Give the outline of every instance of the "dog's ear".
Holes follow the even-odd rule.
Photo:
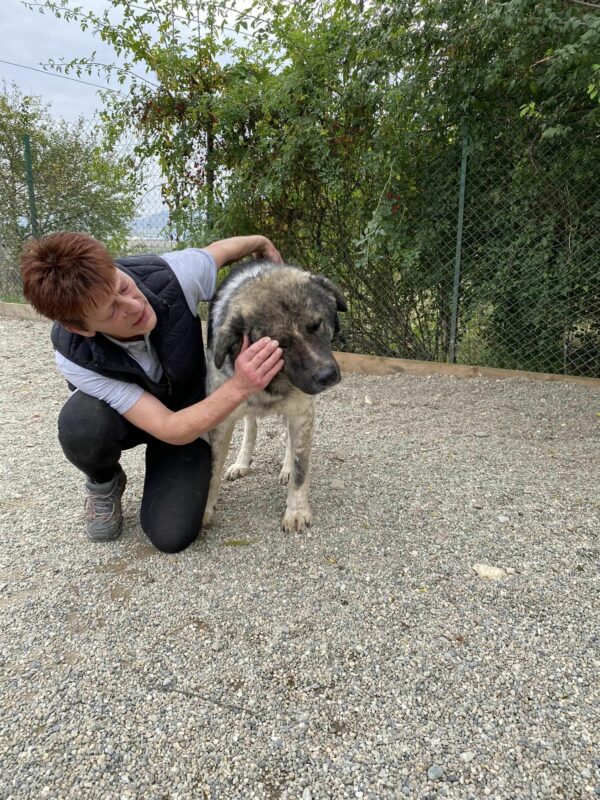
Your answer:
[[[347,311],[347,304],[344,295],[338,286],[325,276],[317,274],[318,275],[311,275],[311,279],[318,285],[334,297],[336,302],[336,311]]]
[[[219,370],[223,365],[227,356],[230,355],[233,363],[237,357],[242,346],[244,332],[244,321],[241,314],[237,314],[228,318],[223,324],[215,336],[213,352],[213,358],[216,366]]]

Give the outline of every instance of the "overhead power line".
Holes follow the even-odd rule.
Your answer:
[[[54,6],[48,6],[44,3],[36,3],[27,1],[27,7],[34,8],[42,8],[54,13]],[[226,31],[248,38],[252,38],[252,35],[242,30],[237,30],[226,26],[222,26],[222,30]],[[158,16],[158,13],[155,9],[131,3],[131,7],[143,11],[148,11]],[[264,23],[270,25],[268,21],[243,12],[235,12],[240,17],[244,16]],[[171,17],[185,22],[189,22],[189,18],[172,12]],[[199,23],[206,28],[206,22],[203,21]],[[227,9],[233,11],[235,9]]]
[[[47,76],[52,77],[60,78],[87,85],[102,89],[111,92],[123,95],[121,91],[105,86],[86,81],[81,79],[75,78],[57,73],[49,72],[45,70],[1,59],[0,62],[1,63],[36,72],[41,73]]]
[[[272,25],[269,20],[251,14],[247,12],[239,11],[231,6],[223,6],[225,9],[234,13],[239,17],[245,17],[262,23],[268,25]],[[154,9],[139,5],[132,5],[131,7],[146,11],[151,11],[156,13]],[[185,21],[189,18],[177,14],[173,14],[174,17],[181,20]],[[233,30],[229,28],[223,28],[226,30]]]

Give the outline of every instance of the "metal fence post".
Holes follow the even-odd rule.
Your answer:
[[[462,240],[463,232],[464,204],[465,197],[468,143],[468,127],[464,123],[461,128],[462,134],[462,148],[458,215],[456,241],[455,266],[451,318],[449,349],[448,357],[451,364],[456,362],[457,328],[460,281],[461,273]]]
[[[29,207],[33,236],[38,239],[39,231],[34,189],[32,161],[31,154],[31,144],[29,135],[26,132],[22,137],[24,148],[24,153],[26,168],[26,178],[28,187]]]

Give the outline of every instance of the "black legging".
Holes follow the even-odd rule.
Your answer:
[[[146,470],[140,517],[141,527],[155,546],[163,552],[176,553],[188,547],[199,535],[208,492],[211,470],[211,453],[209,444],[201,438],[182,446],[171,445],[158,440],[131,424],[107,404],[77,390],[71,396],[61,411],[58,423],[60,443],[67,458],[93,481],[101,483],[111,480],[117,470],[122,451],[146,443]]]

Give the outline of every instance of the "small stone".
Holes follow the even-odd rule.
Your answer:
[[[428,770],[427,774],[430,780],[438,780],[444,775],[444,770],[441,766],[437,765],[433,765]]]
[[[470,763],[475,757],[475,753],[471,751],[465,751],[460,754],[459,758],[465,763]]]
[[[507,577],[507,572],[502,568],[497,567],[480,563],[478,563],[473,565],[473,570],[482,578],[493,580],[499,580]]]
[[[339,490],[344,489],[345,485],[343,480],[339,479],[336,478],[331,481],[331,488]]]
[[[364,399],[365,404],[368,405],[373,405],[373,399],[368,395],[366,395]]]
[[[304,790],[302,797],[302,800],[312,800],[313,797],[311,789],[307,786]]]

